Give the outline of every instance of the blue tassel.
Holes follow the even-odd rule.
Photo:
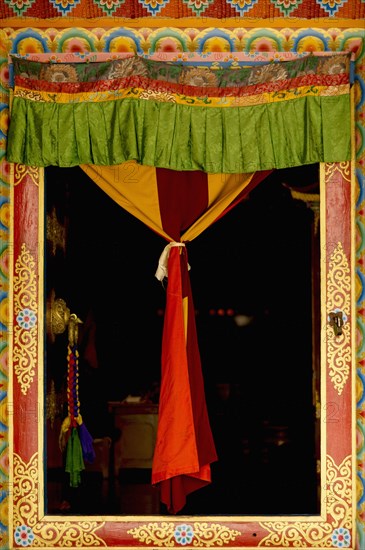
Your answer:
[[[78,428],[79,432],[79,436],[81,444],[83,457],[83,459],[92,464],[96,456],[93,445],[93,440],[91,436],[84,423],[82,423]]]

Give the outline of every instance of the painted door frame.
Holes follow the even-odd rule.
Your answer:
[[[188,546],[212,547],[226,545],[232,547],[252,548],[270,546],[281,548],[298,545],[304,548],[337,547],[344,536],[347,547],[356,548],[355,528],[356,510],[361,513],[361,491],[356,495],[355,472],[358,480],[362,480],[362,466],[356,465],[355,420],[361,421],[361,394],[359,390],[363,357],[359,345],[355,354],[356,338],[355,316],[358,326],[362,324],[361,293],[355,291],[355,269],[363,264],[361,244],[356,251],[357,229],[362,222],[361,208],[355,219],[354,211],[356,201],[362,206],[362,154],[361,146],[356,173],[348,163],[321,165],[322,196],[328,195],[328,200],[321,202],[322,268],[322,357],[327,360],[322,366],[322,405],[323,429],[321,463],[321,514],[315,517],[265,518],[189,518],[96,518],[48,517],[44,515],[42,458],[43,454],[43,370],[38,367],[43,364],[42,349],[44,307],[42,263],[44,231],[43,208],[43,170],[18,165],[6,167],[2,174],[8,177],[11,185],[7,196],[11,209],[11,237],[8,247],[11,259],[10,275],[11,305],[8,326],[8,342],[11,354],[10,388],[7,407],[11,456],[10,465],[10,478],[7,497],[11,502],[9,518],[10,548],[28,537],[29,546],[54,547],[67,545],[82,547],[98,546],[121,547],[158,547],[179,546],[175,533],[182,524],[189,523],[193,537]],[[329,312],[336,308],[343,309],[348,319],[344,329],[346,343],[332,338],[332,329],[325,321]],[[36,314],[30,327],[24,327],[22,313],[26,308]],[[346,223],[338,224],[346,204]],[[26,31],[14,31],[13,43]],[[360,362],[360,377],[355,378],[356,361]],[[355,409],[355,400],[358,396],[360,405]],[[328,223],[323,223],[326,212]]]

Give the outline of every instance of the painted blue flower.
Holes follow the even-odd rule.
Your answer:
[[[25,525],[21,525],[21,526],[16,527],[14,534],[14,539],[17,545],[25,547],[31,545],[34,539],[34,534],[31,528]]]
[[[25,308],[19,312],[16,318],[17,321],[20,327],[24,329],[28,330],[35,326],[37,321],[36,313],[32,310],[28,308]]]
[[[185,545],[190,544],[194,537],[194,532],[192,526],[186,524],[182,524],[175,527],[174,535],[175,539],[178,544]]]
[[[338,528],[333,531],[332,536],[332,541],[333,545],[339,548],[349,548],[351,543],[351,536],[349,530],[345,528]]]

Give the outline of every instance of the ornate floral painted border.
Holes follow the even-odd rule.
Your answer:
[[[192,17],[214,17],[220,19],[239,17],[265,18],[280,17],[312,18],[337,16],[354,19],[363,17],[365,12],[361,0],[129,0],[93,0],[89,2],[82,0],[48,0],[44,3],[39,0],[4,0],[0,13],[1,18],[16,16],[39,17],[39,18],[62,17],[67,18],[81,16],[89,18],[107,16],[130,18],[163,17],[173,18]]]
[[[8,305],[9,257],[13,251],[9,249],[10,197],[9,181],[11,168],[5,159],[6,137],[8,124],[9,72],[7,62],[8,53],[13,52],[22,54],[47,52],[52,54],[72,52],[107,52],[111,55],[120,51],[143,54],[158,54],[162,60],[166,52],[173,52],[172,57],[183,59],[195,52],[204,55],[213,55],[215,51],[222,62],[235,64],[236,59],[235,52],[265,51],[274,56],[278,53],[314,51],[341,51],[345,49],[353,49],[356,60],[355,92],[356,179],[357,183],[356,198],[356,288],[357,322],[356,344],[357,348],[357,449],[358,453],[357,474],[358,505],[357,509],[358,529],[358,548],[365,548],[365,480],[364,473],[365,451],[365,329],[364,320],[365,278],[363,261],[365,228],[364,223],[365,126],[364,41],[364,30],[347,28],[319,29],[271,29],[267,28],[203,29],[186,28],[132,29],[119,27],[114,29],[56,28],[41,30],[34,28],[0,30],[0,185],[1,189],[0,208],[0,424],[0,532],[2,548],[9,548],[7,529],[8,518],[7,503],[9,493],[13,491],[8,482],[8,449],[7,434],[12,405],[6,401],[8,378],[8,337],[12,329],[8,316]],[[324,546],[339,547],[349,547],[347,526],[338,524]],[[32,545],[36,535],[27,530],[31,527],[25,523],[16,525],[14,536],[18,546]],[[29,171],[26,177],[32,177]]]
[[[151,27],[135,28],[130,27],[92,28],[71,27],[67,28],[4,28],[2,36],[2,63],[6,63],[7,53],[17,53],[21,55],[46,53],[56,57],[50,59],[56,61],[59,53],[80,55],[89,54],[109,53],[111,57],[115,54],[157,55],[158,59],[187,60],[191,54],[208,55],[214,60],[234,63],[238,53],[252,54],[252,58],[260,52],[264,57],[268,55],[315,52],[332,52],[350,50],[354,52],[357,74],[362,79],[364,48],[364,29],[358,28],[349,29],[331,28],[326,29],[286,28],[281,29],[269,28],[252,28],[232,25],[231,28],[166,27],[156,28]],[[6,86],[6,73],[2,77]]]
[[[299,545],[304,548],[326,547],[330,548],[345,547],[354,549],[353,529],[354,519],[353,496],[354,492],[353,475],[353,455],[348,455],[339,460],[335,456],[343,456],[344,449],[351,450],[352,441],[350,426],[352,414],[349,405],[351,401],[352,388],[346,382],[343,388],[346,406],[342,408],[339,416],[326,409],[327,415],[322,414],[322,421],[328,423],[326,430],[328,455],[323,467],[322,516],[309,519],[301,518],[260,521],[256,519],[215,518],[215,522],[197,521],[172,519],[168,521],[141,522],[139,518],[120,519],[116,518],[56,518],[44,516],[41,496],[42,480],[37,438],[39,418],[32,408],[43,387],[41,376],[37,384],[30,384],[29,391],[33,391],[33,402],[28,398],[15,381],[14,390],[17,406],[14,412],[14,443],[12,490],[12,536],[16,546],[57,547],[129,547],[138,546],[160,548],[185,546],[191,548],[237,547],[248,548],[253,546],[268,547],[287,547]],[[348,208],[342,222],[325,230],[327,237],[326,258],[327,272],[327,298],[330,305],[338,305],[338,295],[347,304],[351,289],[347,282],[347,266],[352,254],[348,232],[344,227],[350,228],[350,212]],[[325,195],[331,193],[331,212],[337,208],[333,218],[338,219],[338,214],[344,214],[343,204],[351,204],[351,186],[348,176],[350,163],[324,165],[323,170]],[[34,181],[34,175],[30,169],[28,175],[26,170],[22,185],[14,187],[14,207],[16,213],[19,203],[26,218],[40,219],[38,207],[43,191]],[[42,220],[36,221],[32,231],[24,227],[19,216],[14,216],[14,222],[17,238],[14,242],[14,273],[17,274],[24,264],[24,255],[32,248],[36,258],[38,226],[42,227]],[[26,294],[26,304],[35,306],[35,316],[43,308],[41,303],[33,304],[34,288],[27,283],[34,280],[33,273],[37,268],[31,257],[29,273],[19,279],[24,280],[25,284],[16,285],[14,291],[14,304],[20,303],[22,295]],[[331,333],[325,340],[325,355],[330,368],[335,362],[330,352],[331,346],[337,338]],[[334,398],[335,390],[331,393],[330,373],[327,382],[327,404],[341,406]],[[346,340],[345,356],[351,348],[351,342]],[[36,334],[30,333],[30,343],[36,343]],[[334,203],[335,195],[342,197],[338,204]],[[344,435],[338,442],[338,429]],[[339,238],[339,242],[329,240],[329,237]],[[26,421],[26,431],[19,423]],[[26,414],[25,420],[22,411]]]

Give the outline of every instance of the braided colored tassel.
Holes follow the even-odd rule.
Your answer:
[[[85,469],[84,459],[89,462],[93,462],[95,455],[92,438],[83,422],[80,412],[79,387],[79,355],[77,347],[77,338],[78,334],[77,327],[78,319],[75,315],[71,316],[69,328],[69,341],[67,353],[68,370],[67,377],[67,394],[68,416],[63,422],[60,435],[60,446],[63,451],[66,446],[66,437],[68,436],[67,442],[66,459],[66,470],[70,475],[70,487],[78,487],[81,482],[81,471]]]
[[[66,470],[70,475],[70,487],[78,487],[81,482],[81,471],[85,469],[83,458],[82,448],[79,437],[77,427],[80,420],[79,415],[79,409],[80,405],[78,393],[78,379],[79,375],[78,368],[78,350],[75,342],[69,342],[68,347],[67,360],[68,364],[67,383],[67,393],[68,415],[63,424],[63,430],[69,432],[70,428],[72,433],[68,436],[66,455]]]
[[[80,405],[79,396],[78,389],[79,391],[78,380],[79,376],[78,367],[78,358],[79,356],[76,344],[75,343],[72,347],[69,343],[68,348],[68,374],[67,389],[68,411],[68,415],[70,419],[70,424],[72,428],[77,427],[78,423],[79,411]]]

